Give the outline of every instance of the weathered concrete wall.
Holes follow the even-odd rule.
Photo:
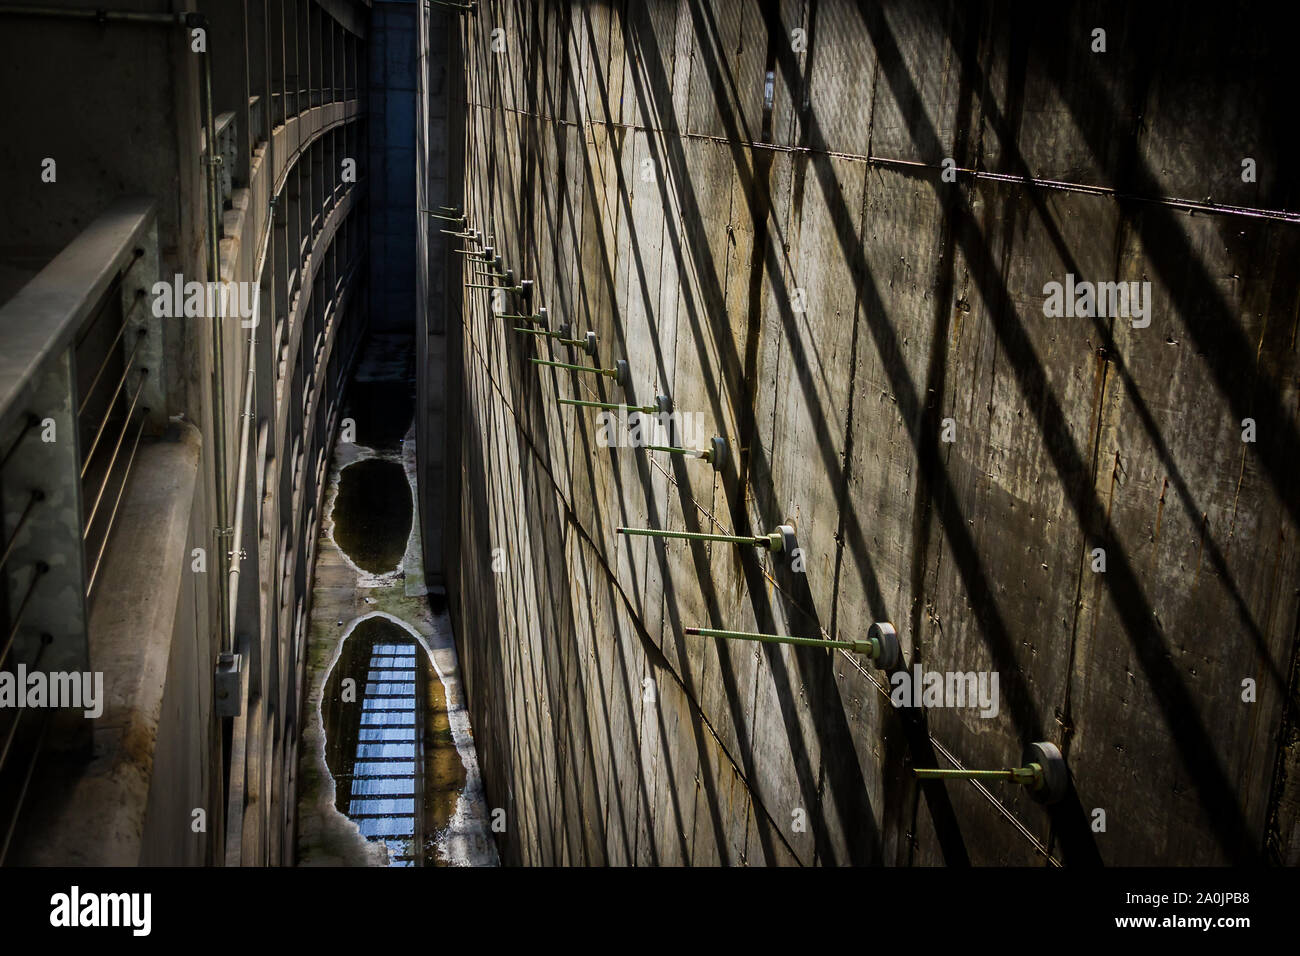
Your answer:
[[[1296,133],[1278,124],[1287,90],[1269,21],[1201,16],[1180,5],[1114,3],[1056,11],[962,3],[731,2],[497,3],[462,21],[466,92],[466,209],[556,318],[599,333],[601,368],[627,357],[632,383],[534,368],[526,357],[572,358],[515,333],[474,293],[450,326],[452,446],[449,592],[490,804],[507,809],[503,858],[526,863],[1014,863],[1198,864],[1296,858],[1297,410],[1297,193],[1283,172]],[[844,653],[685,638],[686,625],[861,640],[870,620],[895,622],[910,666],[1000,675],[1000,713],[933,708],[906,720],[888,702],[886,674]],[[557,395],[643,405],[660,392],[727,440],[732,455],[720,478],[704,463],[598,444],[594,413],[555,405]],[[1076,789],[1050,812],[1010,783],[916,785],[912,766],[1008,767],[1036,739],[1061,745]],[[1151,282],[1151,321],[1045,317],[1045,282],[1083,279]],[[795,523],[807,572],[745,548],[620,538],[617,525],[754,534]],[[1275,216],[1190,208],[1162,197],[1292,212]],[[1257,160],[1257,182],[1242,182],[1242,158]],[[1106,29],[1107,52],[1092,52],[1096,27]],[[1093,572],[1093,548],[1105,548],[1106,572]],[[1243,443],[1243,418],[1256,422],[1256,442]]]
[[[424,213],[419,214],[416,241],[417,281],[416,318],[417,403],[421,411],[416,417],[419,478],[417,491],[427,584],[437,593],[445,591],[447,558],[443,542],[443,527],[446,516],[446,471],[448,464],[448,421],[446,411],[447,320],[450,307],[446,261],[454,244],[442,230],[455,230],[453,222]],[[453,171],[449,132],[453,91],[460,92],[458,65],[453,64],[455,13],[440,6],[420,7],[416,34],[419,47],[417,114],[416,203],[419,210],[456,206],[461,167],[458,157]]]

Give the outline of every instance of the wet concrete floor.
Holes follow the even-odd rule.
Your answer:
[[[414,509],[416,473],[409,338],[382,335],[369,341],[348,392],[341,419],[356,426],[350,443],[342,428],[332,456],[317,549],[307,667],[307,705],[299,764],[298,857],[300,865],[496,865],[498,860],[491,833],[447,614],[430,606],[423,580],[421,541]]]

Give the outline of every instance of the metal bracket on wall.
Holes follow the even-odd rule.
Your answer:
[[[1055,744],[1048,742],[1033,742],[1026,748],[1023,758],[1023,766],[994,770],[943,769],[933,768],[913,768],[917,778],[929,779],[1007,780],[1029,788],[1034,799],[1040,803],[1053,804],[1063,798],[1069,786],[1069,774],[1062,754]]]
[[[223,717],[236,717],[241,715],[242,708],[240,674],[241,654],[223,653],[218,655],[215,679],[215,697],[217,715]]]
[[[533,358],[528,358],[529,362],[542,366],[552,367],[574,371],[591,373],[614,379],[620,385],[626,387],[628,376],[628,367],[625,360],[617,360],[615,369],[608,369],[584,366],[567,363],[563,363]]]
[[[558,331],[551,331],[519,327],[513,327],[516,332],[554,339],[558,343],[570,347],[581,347],[587,355],[594,357],[597,352],[597,338],[594,332],[588,331],[583,339],[569,338],[569,325],[562,325]]]
[[[710,447],[706,449],[691,449],[673,446],[647,445],[638,446],[650,451],[656,451],[696,458],[711,463],[716,473],[720,472],[725,462],[727,446],[725,440],[720,436],[715,436],[710,443]]]
[[[468,221],[466,216],[460,215],[458,211],[453,214],[447,214],[433,210],[425,209],[421,211],[435,218],[456,223],[463,229],[468,228]]]
[[[535,322],[547,327],[548,313],[546,307],[539,307],[536,312],[532,314],[503,313],[498,317],[519,321]]]

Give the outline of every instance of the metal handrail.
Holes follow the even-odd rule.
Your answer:
[[[89,517],[83,504],[81,427],[99,425],[86,462],[90,461],[123,390],[133,393],[122,434],[135,422],[137,447],[147,416],[134,412],[159,396],[137,358],[149,355],[153,336],[143,333],[157,318],[137,310],[157,277],[157,224],[153,200],[129,198],[112,204],[0,309],[0,431],[6,442],[0,464],[0,505],[19,516],[0,544],[0,585],[12,599],[0,625],[0,664],[18,659],[56,671],[83,671],[89,668],[87,553],[85,539],[114,477],[122,475],[103,542],[98,542],[97,571],[132,467],[114,469],[123,441],[118,437]],[[0,863],[10,847],[40,752],[51,726],[49,712],[38,726],[19,725],[21,710],[0,730],[0,768],[17,788],[16,799],[6,802]],[[89,745],[89,727],[59,729],[60,747]],[[118,360],[123,368],[103,416],[90,400],[116,377]],[[78,380],[78,364],[95,372],[88,382]],[[100,333],[101,321],[110,316],[121,324]],[[133,341],[127,328],[141,333]],[[127,386],[127,376],[140,376]]]
[[[131,198],[115,202],[9,301],[0,307],[0,418],[4,417],[46,364],[69,347],[85,320],[92,315],[118,276],[133,259],[154,216],[153,199]]]

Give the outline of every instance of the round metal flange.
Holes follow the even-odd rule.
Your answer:
[[[710,457],[710,462],[715,472],[720,472],[725,464],[727,456],[727,445],[725,439],[719,436],[715,436],[711,440]]]
[[[673,407],[673,401],[671,397],[666,395],[658,395],[656,398],[656,403],[661,413],[666,414],[671,414]]]
[[[571,325],[568,323],[561,323],[556,330],[559,338],[570,338]]]
[[[880,652],[875,662],[879,668],[891,672],[901,664],[901,649],[895,628],[888,622],[876,622],[871,625],[868,632],[868,638],[878,641],[880,646]]]
[[[782,535],[782,549],[785,554],[792,555],[797,548],[797,540],[794,526],[784,524],[777,527],[778,532]]]
[[[494,254],[494,247],[490,244],[483,247],[481,255],[484,260],[492,261]]]
[[[617,360],[615,364],[616,373],[615,380],[618,384],[626,388],[629,382],[630,377],[629,366],[627,360]]]
[[[504,276],[504,285],[508,287],[515,287],[515,282],[513,270],[506,270]]]
[[[1042,784],[1031,791],[1033,798],[1040,803],[1053,804],[1064,798],[1069,786],[1069,776],[1065,761],[1058,747],[1050,742],[1033,742],[1026,748],[1022,764],[1038,763],[1042,769]]]
[[[596,357],[597,352],[597,339],[596,334],[592,331],[588,331],[585,336],[584,350],[588,356]]]
[[[549,327],[548,318],[548,312],[546,307],[539,307],[536,313],[537,319],[544,329]]]

